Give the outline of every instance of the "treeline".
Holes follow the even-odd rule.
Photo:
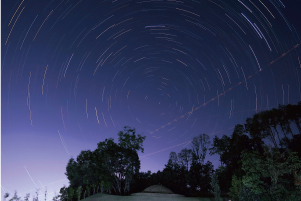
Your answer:
[[[183,148],[178,154],[175,152],[171,152],[168,161],[163,170],[156,173],[152,173],[149,171],[146,173],[141,172],[137,175],[135,175],[135,186],[133,189],[138,192],[143,190],[147,187],[151,185],[160,184],[165,186],[172,190],[173,192],[178,194],[182,194],[186,196],[206,196],[208,197],[213,195],[207,190],[213,190],[210,184],[211,180],[211,176],[213,175],[214,171],[212,163],[210,161],[204,162],[210,141],[209,140],[209,135],[203,134],[193,138],[192,143],[192,149]]]
[[[182,149],[179,153],[171,152],[169,158],[163,170],[155,173],[147,172],[140,172],[140,161],[138,155],[138,151],[144,152],[143,143],[146,137],[136,133],[134,128],[126,127],[118,133],[118,144],[111,138],[97,144],[97,149],[93,150],[82,151],[76,159],[71,158],[66,167],[66,176],[71,184],[60,189],[60,194],[54,197],[52,201],[74,201],[83,199],[96,193],[104,193],[120,195],[128,195],[142,191],[149,186],[159,184],[166,186],[175,193],[190,196],[208,197],[213,196],[219,201],[221,196],[231,197],[231,201],[254,201],[258,200],[271,201],[300,201],[301,195],[301,102],[295,105],[279,105],[278,109],[267,110],[256,114],[246,120],[245,124],[236,125],[231,136],[224,135],[219,139],[216,135],[209,149],[209,136],[205,134],[198,135],[192,139],[191,147]],[[221,164],[215,171],[210,161],[204,162],[208,149],[210,155],[219,154]],[[265,144],[263,140],[269,140],[273,146]],[[19,200],[16,194],[11,200]],[[6,193],[4,198],[10,196]],[[25,200],[28,200],[28,195]]]
[[[102,192],[111,194],[126,195],[141,191],[151,185],[160,184],[166,186],[175,193],[191,196],[209,197],[214,195],[218,201],[220,196],[231,197],[231,200],[300,200],[301,194],[301,101],[296,105],[281,105],[276,109],[261,112],[246,120],[245,125],[237,124],[231,136],[214,137],[213,142],[209,149],[209,136],[205,134],[198,135],[192,139],[191,147],[182,149],[179,153],[171,152],[164,169],[155,173],[147,172],[139,172],[140,164],[137,151],[143,151],[143,142],[146,138],[140,135],[136,136],[135,129],[126,127],[119,134],[118,144],[111,138],[99,143],[96,151],[82,151],[76,160],[70,159],[66,168],[66,175],[70,182],[70,186],[61,188],[59,196],[60,200],[79,200],[96,193]],[[211,161],[204,162],[208,149],[210,155],[219,154],[221,164],[215,171]],[[263,140],[269,140],[273,146],[265,144]]]
[[[252,118],[248,118],[244,125],[239,124],[235,126],[233,133],[230,137],[224,135],[219,139],[216,135],[210,149],[210,155],[219,154],[220,158],[221,166],[214,170],[211,161],[204,162],[208,147],[209,142],[209,138],[205,133],[193,138],[191,149],[183,149],[177,154],[171,151],[169,159],[162,172],[160,171],[150,176],[146,172],[144,177],[148,177],[149,183],[153,184],[158,181],[175,192],[183,194],[187,196],[207,196],[214,195],[218,201],[220,195],[230,197],[234,200],[254,201],[255,200],[290,200],[301,201],[301,196],[301,101],[296,105],[289,104],[285,106],[280,105],[277,109],[265,111],[255,114]],[[273,146],[265,144],[263,140],[269,140]],[[146,181],[143,181],[138,185],[140,186]]]

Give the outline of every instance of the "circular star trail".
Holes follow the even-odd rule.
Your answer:
[[[2,139],[7,144],[3,146],[3,166],[8,176],[13,173],[7,168],[13,161],[18,161],[15,171],[24,172],[24,163],[31,175],[36,174],[36,181],[44,175],[40,166],[35,167],[21,158],[26,157],[33,161],[54,161],[64,171],[68,158],[77,156],[82,149],[95,149],[98,142],[110,137],[117,139],[117,133],[125,126],[130,126],[147,136],[144,143],[145,153],[140,153],[143,170],[152,169],[156,171],[166,163],[171,147],[178,151],[197,134],[206,133],[211,137],[231,134],[235,125],[244,123],[247,118],[258,112],[276,107],[280,104],[294,104],[301,100],[301,64],[299,11],[301,7],[300,2],[277,0],[181,0],[139,1],[129,0],[99,1],[55,0],[49,1],[19,0],[17,1],[2,1],[2,50],[1,55],[2,93]],[[57,172],[55,180],[45,176],[45,183],[66,178]],[[37,182],[31,182],[26,171],[22,175],[28,183],[39,186]],[[20,150],[11,151],[13,142],[17,144]],[[12,184],[5,177],[8,190]]]

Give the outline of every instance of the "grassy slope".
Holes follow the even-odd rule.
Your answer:
[[[214,198],[207,198],[189,197],[165,197],[147,196],[125,196],[111,195],[99,193],[81,200],[84,201],[103,201],[107,200],[114,201],[141,201],[145,200],[150,201],[214,201]],[[226,200],[228,201],[228,199],[223,199]]]

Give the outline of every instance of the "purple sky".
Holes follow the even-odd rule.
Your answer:
[[[44,189],[47,185],[48,201],[54,197],[54,190],[58,193],[60,188],[69,184],[65,175],[67,162],[72,157],[76,158],[82,150],[95,150],[99,142],[111,137],[118,141],[117,133],[125,126],[135,127],[137,132],[146,135],[144,143],[144,154],[140,152],[141,170],[156,172],[163,169],[171,151],[178,152],[185,147],[190,148],[189,142],[193,137],[204,133],[209,135],[211,143],[214,136],[231,135],[236,124],[245,122],[246,118],[258,112],[275,107],[279,104],[295,104],[301,100],[301,66],[300,35],[301,3],[294,0],[248,0],[215,1],[203,0],[171,1],[167,0],[157,1],[115,0],[92,1],[54,0],[50,1],[24,0],[13,1],[3,0],[1,10],[1,180],[1,193],[9,192],[11,198],[15,189],[22,198],[28,193],[32,196],[36,188],[41,188],[39,198],[44,200]],[[209,150],[205,161],[210,160],[216,169],[220,163],[218,155],[209,156]]]

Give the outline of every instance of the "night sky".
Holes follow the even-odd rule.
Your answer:
[[[80,0],[2,0],[1,13],[1,193],[9,192],[12,197],[15,189],[22,198],[28,193],[32,196],[36,188],[40,188],[39,198],[44,199],[44,189],[47,185],[48,201],[54,197],[54,190],[57,194],[60,188],[69,183],[65,175],[67,162],[72,157],[76,158],[82,150],[94,151],[97,147],[97,143],[111,137],[118,143],[118,132],[125,126],[135,127],[138,133],[143,133],[146,137],[144,143],[145,153],[138,152],[141,162],[141,171],[149,171],[156,172],[163,169],[171,151],[179,152],[183,148],[191,148],[189,142],[193,137],[204,133],[209,135],[211,143],[214,136],[231,135],[236,124],[244,123],[247,118],[258,112],[276,107],[280,104],[295,104],[301,100],[301,23],[301,1],[295,0],[137,0]],[[220,164],[218,155],[210,156],[208,151],[205,161],[210,160],[216,169]]]

